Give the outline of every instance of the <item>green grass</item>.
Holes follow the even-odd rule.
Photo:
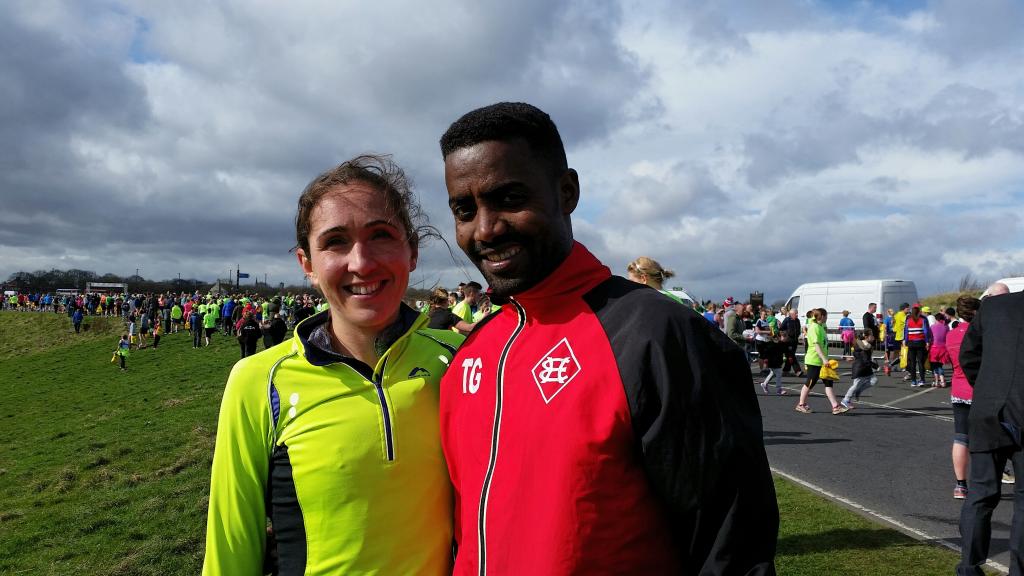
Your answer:
[[[964,292],[952,292],[937,294],[920,299],[920,303],[924,306],[930,307],[933,313],[943,311],[948,307],[955,307],[957,299],[962,295],[968,295],[978,297],[982,294],[983,290],[972,290]]]
[[[959,556],[951,550],[914,539],[897,531],[878,524],[808,491],[784,479],[776,477],[775,482],[781,518],[776,564],[779,575],[794,576],[818,576],[824,574],[836,576],[872,575],[898,573],[902,576],[930,576],[938,574],[952,574]]]
[[[120,318],[88,316],[83,319],[82,332],[75,334],[70,318],[65,314],[25,312],[0,312],[0,358],[7,358],[35,353],[68,345],[73,343],[100,339],[111,340],[110,346],[112,351],[120,335],[125,328],[125,324]]]
[[[109,361],[121,329],[115,325],[81,335],[68,334],[66,317],[0,312],[0,388],[5,408],[0,416],[0,516],[0,574],[195,575],[201,567],[209,477],[217,413],[225,379],[238,353],[234,339],[216,335],[211,347],[193,351],[189,334],[165,335],[158,350],[132,351],[124,374]],[[780,575],[812,575],[880,574],[898,570],[902,576],[951,573],[955,554],[892,531],[778,478],[776,482],[782,519],[777,562]],[[9,343],[11,326],[30,347],[17,349]]]

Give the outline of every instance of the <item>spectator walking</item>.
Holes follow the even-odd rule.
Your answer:
[[[986,298],[970,324],[962,341],[959,356],[960,365],[969,384],[973,385],[973,397],[969,415],[970,459],[969,493],[961,510],[960,527],[962,542],[961,562],[957,566],[958,576],[981,576],[988,556],[991,536],[991,515],[1001,498],[1001,474],[1007,461],[1012,462],[1016,477],[1024,477],[1024,457],[1021,434],[1024,429],[1024,292]],[[1024,483],[1019,483],[1014,489],[1014,511],[1009,545],[1011,574],[1024,574]]]
[[[867,310],[862,317],[862,329],[869,330],[874,333],[874,342],[881,342],[881,335],[878,328],[879,324],[876,319],[877,307],[877,303],[869,303]]]
[[[969,460],[969,432],[968,423],[973,394],[973,390],[966,377],[960,364],[959,357],[963,339],[981,303],[979,299],[964,294],[956,302],[956,313],[958,320],[955,327],[950,330],[946,338],[946,347],[952,366],[952,381],[950,399],[953,411],[954,431],[951,457],[955,479],[953,499],[965,499],[968,493],[967,477]]]
[[[925,386],[925,365],[931,341],[931,335],[927,318],[921,314],[921,305],[915,303],[911,310],[911,314],[904,319],[904,344],[907,349],[907,366],[912,386],[916,387]]]
[[[240,347],[241,358],[245,358],[256,353],[258,343],[261,336],[261,329],[252,312],[245,312],[243,316],[235,330]],[[229,320],[225,317],[225,321]]]

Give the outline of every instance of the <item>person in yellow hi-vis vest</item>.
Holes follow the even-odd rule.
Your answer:
[[[904,346],[904,337],[906,318],[911,304],[905,302],[901,304],[898,312],[894,315],[892,328],[894,333],[894,337],[899,353],[899,366],[900,370],[906,370],[907,352]],[[903,379],[909,381],[909,374]]]

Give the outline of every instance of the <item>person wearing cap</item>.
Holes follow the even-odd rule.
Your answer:
[[[925,386],[925,362],[932,340],[932,336],[928,319],[921,314],[922,310],[920,303],[915,303],[911,310],[911,314],[905,318],[903,339],[908,351],[907,367],[912,387]]]
[[[926,317],[928,321],[930,326],[934,326],[936,323],[936,318],[932,311],[931,306],[922,306],[921,312]]]

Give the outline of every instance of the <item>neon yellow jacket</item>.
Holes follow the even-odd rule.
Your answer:
[[[298,325],[293,339],[236,363],[229,377],[221,407],[213,465],[203,574],[241,576],[262,574],[267,516],[273,520],[281,574],[449,574],[451,569],[452,493],[439,439],[438,403],[440,379],[463,336],[451,332],[427,329],[428,317],[403,307],[406,328],[372,369],[359,361],[328,352],[309,342],[317,327],[326,323],[329,312],[317,314]]]

